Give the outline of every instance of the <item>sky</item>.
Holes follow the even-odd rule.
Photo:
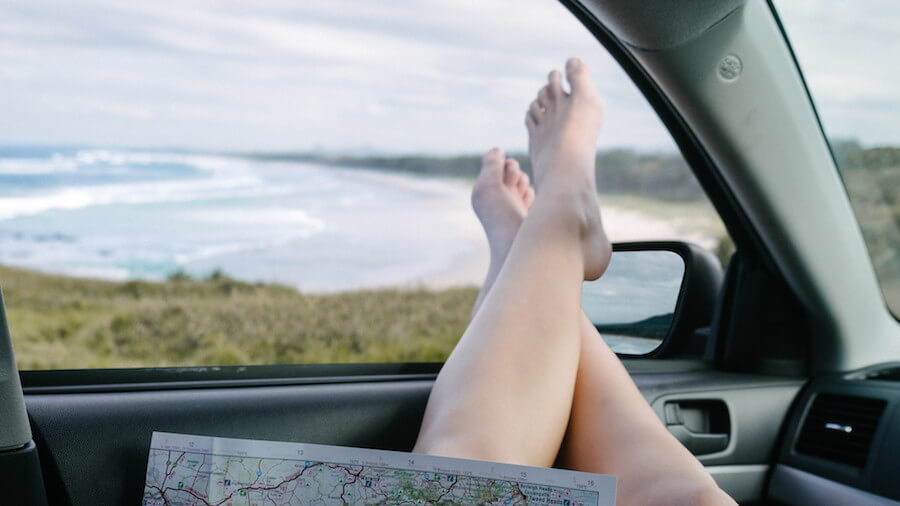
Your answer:
[[[683,280],[685,266],[684,261],[678,254],[668,251],[620,251],[613,254],[608,269],[598,281],[585,282],[582,297],[582,304],[590,320],[596,324],[609,324],[637,322],[651,317],[673,313]]]
[[[900,127],[897,120],[900,116],[900,15],[900,3],[895,0],[775,0],[775,4],[811,92],[827,134],[831,138],[856,138],[866,146],[900,145]]]
[[[524,113],[550,68],[561,68],[566,57],[579,56],[590,65],[605,103],[605,125],[599,147],[626,146],[652,150],[674,150],[672,140],[637,89],[587,31],[555,0],[404,0],[261,0],[252,2],[231,0],[81,0],[11,0],[0,4],[0,144],[53,144],[200,149],[222,151],[301,151],[308,150],[451,153],[480,151],[494,145],[521,152],[526,147]],[[891,127],[900,113],[897,33],[899,5],[892,0],[865,1],[880,5],[878,17],[856,2],[793,0],[779,3],[828,130],[832,136],[857,137],[867,143],[900,143],[900,130]],[[858,37],[859,26],[866,26],[866,37]]]
[[[524,0],[511,9],[507,0],[396,0],[382,3],[368,0],[239,1],[151,0],[18,1],[0,2],[0,143],[59,143],[123,146],[155,146],[229,150],[374,150],[394,152],[477,152],[496,144],[513,151],[526,148],[525,111],[551,68],[561,68],[569,55],[581,56],[591,67],[606,100],[608,128],[602,144],[674,149],[669,136],[635,87],[592,36],[561,5],[552,0]]]

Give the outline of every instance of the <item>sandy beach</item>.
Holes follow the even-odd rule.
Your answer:
[[[669,219],[664,219],[642,212],[634,207],[630,208],[613,205],[603,205],[601,209],[604,225],[611,240],[615,242],[672,240],[691,242],[707,248],[715,248],[718,240],[709,234],[706,226],[698,226],[694,217],[690,213],[678,214],[679,208],[685,205],[671,204],[672,210],[675,214]],[[457,225],[456,236],[465,246],[465,251],[452,259],[451,263],[444,268],[427,274],[415,280],[412,284],[437,289],[460,286],[481,284],[487,272],[489,263],[489,253],[485,236],[477,219],[468,204],[468,189],[466,189],[465,198],[459,197],[459,207],[465,211],[448,211],[454,214],[454,221]],[[601,197],[601,202],[608,199]]]
[[[489,264],[486,239],[470,204],[471,180],[425,177],[412,174],[293,161],[264,161],[248,158],[187,154],[98,150],[46,151],[26,161],[7,160],[9,185],[0,191],[0,264],[84,278],[163,281],[175,272],[200,279],[217,271],[241,281],[284,284],[305,293],[337,293],[363,289],[480,286]],[[716,214],[693,203],[675,203],[632,197],[600,195],[604,223],[612,241],[657,240],[684,240],[715,248],[717,233],[709,223]]]

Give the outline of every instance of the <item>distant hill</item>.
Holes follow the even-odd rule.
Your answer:
[[[855,141],[831,141],[831,146],[852,205],[858,220],[886,301],[895,315],[900,314],[900,147],[890,146],[863,148]]]
[[[634,322],[597,325],[597,329],[602,333],[614,334],[623,336],[640,337],[655,339],[664,339],[668,333],[673,317],[673,313],[665,313]]]
[[[680,155],[676,153],[645,153],[627,149],[614,149],[597,152],[597,183],[604,193],[637,195],[671,201],[692,201],[702,199],[703,193],[695,178]],[[481,156],[476,154],[445,157],[422,155],[380,156],[309,153],[252,153],[244,156],[259,160],[285,161],[315,163],[340,167],[392,171],[432,177],[449,177],[473,179],[478,175]],[[526,172],[531,172],[530,161],[527,155],[519,153],[509,155],[517,160]]]
[[[843,171],[863,169],[900,168],[900,147],[894,146],[884,146],[864,148],[856,140],[831,140],[831,147],[839,167]]]
[[[622,148],[599,151],[596,158],[596,171],[597,185],[602,193],[640,196],[668,201],[687,202],[705,199],[702,190],[688,166],[678,152],[650,153]],[[303,162],[349,168],[390,171],[429,177],[443,177],[475,179],[480,167],[480,154],[451,156],[413,155],[335,154],[303,152],[283,153],[253,153],[242,155],[257,160]],[[831,140],[832,151],[844,175],[875,169],[900,168],[900,147],[863,148],[856,140]],[[530,161],[526,154],[514,153],[509,156],[517,159],[526,172],[530,172]],[[896,175],[891,174],[891,185],[885,188],[896,188]]]

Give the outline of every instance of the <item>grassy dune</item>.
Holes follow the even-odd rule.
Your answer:
[[[863,235],[886,301],[894,313],[900,315],[900,161],[897,165],[885,167],[865,167],[846,170],[842,173],[854,211],[860,223]],[[895,156],[900,159],[900,148]]]
[[[443,361],[462,334],[478,289],[463,288],[440,291],[388,289],[324,295],[303,295],[290,288],[276,285],[243,283],[222,276],[203,280],[177,279],[158,283],[141,281],[109,282],[52,275],[0,266],[0,277],[18,364],[21,369],[80,368],[346,362]]]

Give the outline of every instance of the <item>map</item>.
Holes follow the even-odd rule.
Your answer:
[[[256,505],[449,505],[455,504],[596,506],[615,504],[616,477],[570,471],[447,458],[408,453],[333,446],[224,438],[155,432],[152,437],[142,504],[158,506],[219,505],[223,506]]]

